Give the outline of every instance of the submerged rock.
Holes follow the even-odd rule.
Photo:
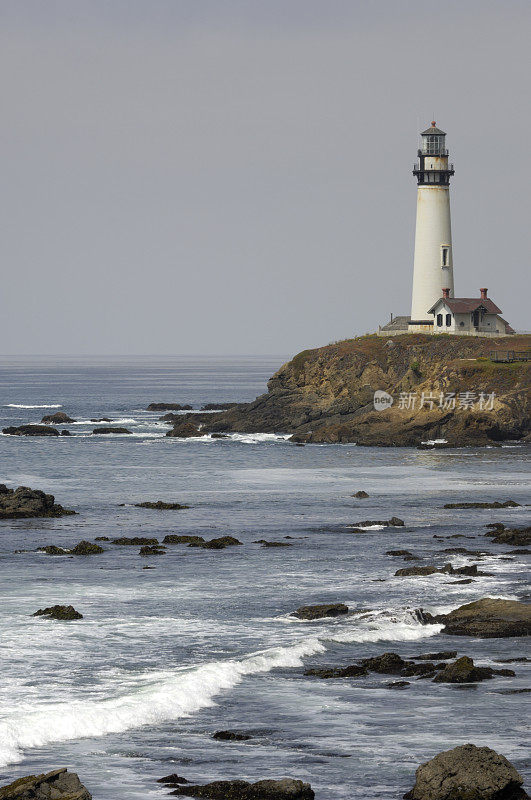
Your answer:
[[[404,796],[404,800],[523,800],[529,796],[522,788],[523,780],[512,764],[504,757],[488,747],[478,747],[473,744],[466,744],[441,753],[419,767],[416,772],[416,781],[414,787]]]
[[[203,537],[194,535],[184,535],[170,534],[165,536],[163,540],[163,544],[200,544],[206,541]]]
[[[263,548],[270,548],[287,547],[291,547],[292,545],[291,544],[287,542],[273,541],[262,540],[261,544]]]
[[[59,437],[59,431],[55,428],[48,425],[29,424],[18,426],[12,426],[2,429],[3,434],[15,436],[46,436]]]
[[[499,509],[511,507],[519,507],[520,504],[512,500],[505,500],[507,501],[481,502],[473,502],[451,503],[443,505],[445,509]]]
[[[132,432],[124,427],[102,427],[93,429],[92,433],[95,435],[116,434],[128,434],[132,435]]]
[[[40,609],[33,614],[33,616],[44,616],[58,620],[73,620],[82,619],[83,615],[76,611],[72,605],[56,605],[51,607]]]
[[[528,526],[523,528],[505,529],[497,529],[484,534],[488,537],[491,537],[493,542],[497,544],[507,544],[513,546],[522,547],[531,544],[531,527]]]
[[[362,499],[370,497],[369,496],[369,494],[363,490],[360,490],[353,494],[352,496],[358,499]]]
[[[314,800],[315,795],[309,784],[298,780],[285,778],[278,780],[262,780],[255,783],[239,780],[217,781],[204,785],[188,785],[176,789],[170,794],[177,795],[185,795],[193,797],[208,798],[212,800]]]
[[[179,510],[186,509],[190,508],[190,506],[172,502],[170,503],[159,500],[160,501],[147,501],[139,503],[134,504],[136,507],[155,510]]]
[[[0,787],[0,800],[51,800],[92,800],[92,796],[86,788],[81,783],[77,774],[69,771],[65,767],[35,776],[30,776],[21,778],[8,785]]]
[[[70,550],[54,545],[49,545],[45,546],[41,546],[36,549],[37,552],[43,552],[49,555],[64,555],[69,554]]]
[[[63,412],[59,411],[51,415],[47,415],[43,416],[41,422],[45,424],[66,424],[73,423],[76,421]]]
[[[334,604],[323,604],[304,606],[299,607],[296,611],[293,612],[289,615],[304,620],[315,620],[330,617],[337,617],[348,613],[349,609],[348,606],[342,603],[336,603]]]
[[[406,667],[407,663],[397,653],[387,652],[382,655],[362,660],[361,663],[365,668],[371,671],[383,674],[399,674]]]
[[[432,617],[432,621],[443,623],[445,627],[443,633],[450,635],[465,635],[483,638],[492,638],[531,635],[531,605],[519,601],[490,598],[485,598],[461,606],[448,614]]]
[[[148,411],[188,411],[193,409],[192,405],[184,405],[177,403],[173,403],[158,402],[154,403],[150,403],[147,408]]]
[[[395,576],[403,577],[416,576],[426,576],[431,575],[442,571],[432,565],[428,565],[426,566],[417,566],[405,568],[401,568],[395,572]]]
[[[248,734],[243,733],[238,731],[226,730],[215,731],[212,738],[222,741],[245,741],[253,738]]]
[[[27,487],[19,487],[15,490],[7,488],[4,484],[0,484],[0,519],[9,519],[43,517],[58,517],[75,514],[75,511],[69,510],[56,503],[53,495],[45,493],[39,490],[34,490]]]
[[[414,660],[431,661],[437,661],[446,660],[457,657],[457,651],[451,650],[453,651],[441,651],[432,653],[428,653],[410,657]]]
[[[90,420],[91,422],[96,423],[103,423],[101,422],[109,423],[113,421],[111,418],[104,417],[102,418],[94,418]]]
[[[190,782],[183,777],[175,773],[161,778],[157,780],[157,783],[160,783],[172,785],[186,784]]]
[[[158,545],[159,543],[158,539],[154,538],[140,537],[121,537],[112,539],[112,543],[116,545],[128,546],[147,545]]]
[[[347,526],[361,532],[365,529],[370,528],[375,526],[392,527],[402,527],[405,525],[404,521],[394,515],[391,519],[387,520],[367,520],[351,524],[352,525]]]

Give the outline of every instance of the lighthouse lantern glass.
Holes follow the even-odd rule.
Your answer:
[[[431,134],[427,135],[423,135],[422,150],[423,153],[429,155],[439,155],[444,153],[445,149],[445,135],[440,135]]]

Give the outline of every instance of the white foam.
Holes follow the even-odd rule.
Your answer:
[[[240,660],[216,661],[194,668],[165,673],[146,673],[144,683],[133,691],[100,701],[90,700],[73,701],[41,706],[36,712],[14,713],[0,724],[0,766],[22,760],[23,749],[79,738],[102,736],[111,733],[117,733],[147,725],[153,725],[187,716],[201,709],[214,705],[214,697],[224,690],[230,689],[242,681],[245,676],[269,672],[273,668],[301,666],[304,657],[325,651],[325,647],[315,636],[293,646],[273,648],[252,654]]]
[[[356,529],[368,531],[373,530],[383,530],[388,526],[381,525],[375,524],[377,525],[350,525],[346,526],[347,528],[352,529]]]
[[[63,406],[60,404],[36,404],[38,405],[22,404],[10,403],[5,405],[5,407],[17,408],[22,409],[51,409],[60,408]]]
[[[135,677],[134,686],[118,672],[111,686],[114,696],[103,699],[72,699],[58,703],[36,703],[34,699],[28,709],[12,708],[0,723],[0,767],[22,760],[24,749],[86,737],[98,737],[186,717],[200,710],[214,705],[216,696],[240,683],[247,676],[267,673],[276,668],[293,668],[302,666],[304,658],[326,652],[326,642],[345,643],[388,641],[414,641],[435,635],[442,629],[443,625],[421,625],[412,611],[394,612],[387,610],[346,618],[341,625],[334,621],[292,645],[274,647],[252,653],[242,658],[216,661],[194,667],[162,672],[147,672]]]

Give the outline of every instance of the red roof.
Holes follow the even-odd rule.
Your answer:
[[[488,313],[498,314],[502,311],[489,298],[485,299],[479,298],[441,298],[429,309],[428,313],[432,313],[436,307],[442,300],[453,313],[463,313],[472,312],[481,307]]]

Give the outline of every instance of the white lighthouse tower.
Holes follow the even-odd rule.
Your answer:
[[[415,247],[411,319],[409,323],[409,331],[433,333],[433,316],[429,312],[434,303],[445,294],[450,298],[454,298],[453,264],[449,188],[450,177],[454,174],[453,165],[448,163],[448,153],[445,142],[445,132],[436,127],[436,123],[432,122],[430,127],[421,133],[421,147],[418,151],[418,159],[413,171],[418,184]],[[443,289],[450,291],[443,293]]]

